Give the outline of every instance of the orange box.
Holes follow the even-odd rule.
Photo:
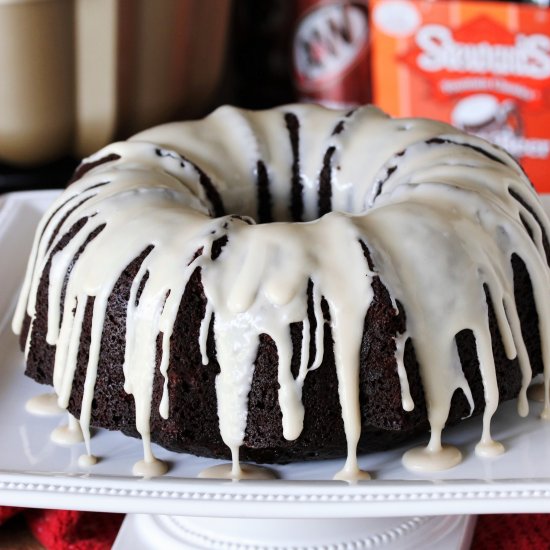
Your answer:
[[[550,9],[512,2],[401,0],[372,0],[371,4],[372,54],[372,85],[374,102],[393,116],[423,116],[442,120],[501,145],[519,160],[539,192],[550,192]]]

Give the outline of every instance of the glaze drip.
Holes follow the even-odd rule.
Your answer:
[[[233,456],[232,477],[239,477],[239,450],[245,439],[249,396],[261,334],[273,339],[279,359],[277,375],[283,434],[288,441],[299,438],[304,426],[303,386],[309,372],[322,366],[325,319],[321,302],[328,304],[343,424],[347,441],[347,461],[336,479],[364,479],[356,460],[362,424],[359,385],[360,353],[366,316],[373,299],[373,282],[378,279],[389,291],[397,317],[400,304],[406,313],[406,331],[395,337],[395,357],[404,411],[415,409],[404,364],[405,343],[412,341],[419,365],[431,434],[427,448],[408,452],[404,463],[413,469],[451,467],[460,461],[460,451],[443,445],[441,438],[455,390],[463,391],[472,412],[475,404],[457,352],[456,335],[467,329],[474,334],[484,390],[483,428],[478,449],[481,456],[502,451],[489,430],[499,397],[488,316],[488,299],[493,307],[507,358],[518,358],[522,379],[518,406],[520,414],[527,414],[526,391],[532,375],[515,301],[512,259],[516,254],[525,264],[534,291],[541,336],[550,330],[550,306],[546,297],[550,282],[545,247],[549,224],[534,192],[518,165],[499,149],[441,123],[418,119],[393,120],[370,106],[347,113],[310,106],[291,106],[255,113],[224,107],[202,121],[164,125],[142,133],[127,142],[113,144],[86,160],[86,175],[71,185],[46,214],[38,228],[13,326],[20,333],[26,316],[31,319],[26,348],[31,340],[37,290],[44,270],[51,261],[47,342],[56,347],[54,386],[63,408],[69,404],[86,307],[92,310],[91,341],[79,421],[88,447],[96,375],[108,298],[125,267],[147,250],[132,284],[127,308],[124,388],[135,400],[137,430],[143,439],[144,461],[135,465],[137,475],[157,475],[164,468],[152,454],[150,426],[153,382],[157,366],[164,382],[159,415],[170,417],[169,386],[170,344],[180,304],[189,279],[198,269],[208,305],[198,335],[203,364],[216,359],[220,369],[216,382],[220,434]],[[301,359],[296,377],[291,371],[293,348],[289,325],[302,322]],[[546,390],[550,382],[550,351],[547,338],[541,338]],[[53,253],[61,239],[76,225],[80,227],[65,246]],[[207,357],[207,338],[213,332],[216,357]],[[277,222],[256,225],[250,216]],[[308,315],[308,294],[311,298],[314,325]],[[222,239],[225,244],[215,255],[212,246]],[[311,338],[315,343],[315,357],[309,357]],[[550,410],[547,390],[545,411]],[[162,350],[157,357],[157,338]]]
[[[25,405],[26,412],[40,416],[51,416],[58,415],[64,412],[64,409],[60,408],[57,403],[58,399],[56,393],[48,393],[35,396],[27,401]]]

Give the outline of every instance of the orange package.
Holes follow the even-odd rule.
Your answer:
[[[424,116],[442,120],[496,143],[506,149],[519,160],[539,192],[550,192],[550,9],[512,2],[404,0],[374,0],[370,2],[372,37],[372,86],[374,103],[394,116]]]

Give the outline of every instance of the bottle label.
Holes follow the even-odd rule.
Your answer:
[[[300,11],[293,40],[294,79],[302,100],[315,101],[330,106],[340,107],[360,104],[370,100],[369,80],[368,43],[369,32],[368,27],[366,3],[341,0],[328,2],[302,0],[299,4]]]
[[[375,103],[395,116],[427,116],[449,122],[462,129],[490,140],[505,148],[521,162],[539,191],[550,192],[550,183],[546,177],[550,160],[550,10],[511,2],[460,1],[432,2],[425,0],[373,0],[372,5],[373,90]]]

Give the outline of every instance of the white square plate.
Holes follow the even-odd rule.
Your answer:
[[[0,504],[126,512],[205,516],[290,518],[390,516],[522,512],[550,512],[550,423],[538,420],[541,404],[531,402],[531,412],[525,420],[517,416],[514,401],[501,406],[494,418],[492,433],[508,450],[495,460],[475,457],[473,450],[481,432],[481,418],[469,420],[445,432],[444,440],[459,447],[466,458],[458,467],[437,474],[420,476],[403,469],[400,459],[404,448],[360,457],[360,466],[373,474],[374,480],[353,485],[331,480],[342,461],[322,461],[275,467],[281,479],[268,482],[238,482],[196,479],[197,473],[217,461],[156,449],[157,456],[171,463],[170,472],[162,478],[147,480],[131,477],[132,464],[141,457],[142,447],[139,441],[115,432],[97,431],[92,440],[93,452],[103,460],[90,470],[80,469],[76,460],[83,451],[81,446],[65,448],[50,442],[49,433],[66,418],[46,418],[31,416],[23,410],[26,399],[46,390],[23,375],[23,358],[9,324],[24,271],[35,227],[42,213],[59,192],[41,191],[9,194],[0,199]],[[544,197],[544,201],[550,208],[550,197]]]

